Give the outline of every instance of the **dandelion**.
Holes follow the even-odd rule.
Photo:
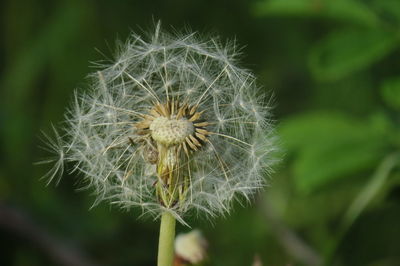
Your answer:
[[[166,232],[173,238],[166,245],[173,249],[175,219],[186,225],[184,218],[188,213],[212,217],[229,213],[235,200],[249,200],[255,192],[265,185],[264,177],[272,162],[271,153],[274,149],[268,102],[263,93],[258,90],[254,76],[246,70],[237,66],[237,53],[234,43],[222,44],[217,37],[202,41],[196,33],[183,35],[162,32],[158,23],[154,32],[143,38],[133,33],[126,43],[119,45],[118,53],[109,65],[99,64],[100,70],[92,75],[88,93],[76,93],[73,104],[67,113],[63,131],[51,145],[63,162],[71,162],[72,170],[80,173],[87,186],[96,190],[97,202],[108,200],[125,208],[138,207],[146,214],[161,218],[160,248],[162,235]],[[55,177],[55,172],[64,165],[59,161],[52,170],[51,177]]]

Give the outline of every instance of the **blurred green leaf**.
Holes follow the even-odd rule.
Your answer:
[[[348,229],[351,225],[364,210],[367,206],[373,199],[383,187],[391,172],[395,166],[399,164],[400,160],[399,154],[395,153],[387,156],[381,163],[372,176],[369,182],[368,182],[357,196],[348,209],[343,219],[343,223],[344,229]]]
[[[356,71],[363,69],[378,61],[396,48],[399,42],[398,36],[390,32],[386,32],[382,30],[356,30],[352,29],[338,31],[331,34],[321,41],[311,49],[309,57],[309,66],[315,78],[321,80],[337,80]]]
[[[349,21],[370,26],[375,26],[378,22],[377,17],[367,6],[360,2],[349,0],[273,0],[265,1],[258,3],[255,7],[255,13],[258,15],[267,15],[290,16],[317,17],[326,18]]]
[[[289,152],[295,154],[295,160],[293,164],[293,170],[295,178],[295,184],[298,190],[302,193],[309,193],[314,191],[322,186],[339,178],[343,178],[348,175],[367,168],[372,164],[378,161],[383,155],[384,149],[388,144],[385,138],[385,130],[377,123],[369,121],[360,121],[354,118],[348,117],[339,113],[331,113],[315,112],[297,116],[286,121],[280,126],[279,131],[281,138]]]
[[[395,109],[400,110],[400,77],[393,77],[395,78],[386,79],[383,83],[381,87],[381,95],[386,104],[391,107]]]
[[[81,27],[80,24],[84,17],[85,13],[84,5],[80,5],[79,10],[74,2],[61,5],[47,23],[45,27],[41,28],[38,33],[10,63],[5,69],[4,73],[0,78],[0,86],[4,88],[3,105],[1,106],[9,116],[13,114],[13,119],[7,120],[7,126],[0,128],[0,133],[4,134],[8,141],[4,143],[4,148],[8,155],[7,159],[13,163],[18,164],[22,161],[28,161],[28,153],[21,153],[20,151],[28,147],[31,140],[27,134],[34,126],[36,117],[32,110],[35,98],[41,90],[34,90],[35,86],[46,73],[46,67],[56,54],[67,53],[69,46],[77,36]]]
[[[371,4],[374,9],[380,17],[386,21],[396,23],[400,23],[400,1],[396,0],[374,0]]]

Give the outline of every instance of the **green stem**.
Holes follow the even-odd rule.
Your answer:
[[[175,227],[176,220],[169,212],[163,212],[161,219],[160,231],[159,242],[158,257],[158,261],[157,266],[173,266],[174,250]]]

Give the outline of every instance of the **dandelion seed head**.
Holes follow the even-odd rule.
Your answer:
[[[89,91],[84,94],[77,92],[73,102],[66,114],[66,125],[51,144],[52,149],[62,156],[62,161],[72,162],[72,171],[80,173],[88,188],[94,189],[98,201],[107,200],[124,208],[139,207],[146,214],[157,216],[167,210],[183,223],[185,214],[192,212],[203,213],[210,217],[228,213],[234,200],[248,200],[265,185],[265,178],[274,161],[272,155],[275,149],[274,136],[270,120],[268,102],[256,85],[254,76],[247,70],[237,66],[237,50],[234,43],[223,44],[217,37],[202,41],[196,33],[184,34],[169,34],[161,30],[158,23],[154,32],[143,37],[133,33],[127,42],[119,44],[114,60],[106,65],[99,64],[100,70],[90,76]],[[50,174],[51,178],[55,176],[55,171],[64,169],[59,159]]]

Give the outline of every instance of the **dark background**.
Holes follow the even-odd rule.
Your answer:
[[[362,265],[381,266],[400,265],[400,176],[399,172],[400,72],[400,0],[349,0],[169,1],[96,1],[2,0],[0,7],[0,265],[24,266],[49,265],[155,265],[159,222],[148,218],[138,219],[139,210],[122,211],[105,203],[90,209],[95,198],[90,191],[77,192],[79,177],[65,174],[58,186],[53,183],[46,187],[46,180],[40,180],[48,168],[33,164],[49,155],[39,148],[41,131],[50,134],[52,123],[59,126],[75,88],[85,89],[86,75],[93,71],[92,63],[113,54],[116,39],[126,40],[131,30],[140,33],[153,28],[159,18],[166,30],[187,28],[204,33],[212,32],[226,39],[235,39],[243,47],[242,65],[253,70],[266,93],[274,92],[274,112],[283,158],[269,181],[270,186],[251,205],[237,206],[231,215],[210,221],[191,217],[188,222],[195,228],[201,229],[209,242],[209,260],[206,265],[232,266],[252,265],[253,257],[258,254],[265,265]],[[178,226],[177,232],[187,232],[189,228]]]

